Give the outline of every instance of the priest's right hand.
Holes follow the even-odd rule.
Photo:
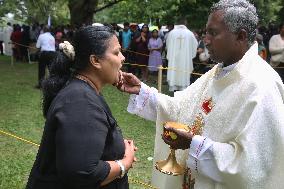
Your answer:
[[[131,73],[122,72],[121,74],[121,78],[118,84],[117,83],[117,87],[120,91],[129,93],[130,94],[139,94],[141,86],[141,82],[136,76]]]

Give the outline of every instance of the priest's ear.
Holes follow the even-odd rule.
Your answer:
[[[237,41],[241,42],[242,43],[247,43],[248,41],[248,35],[246,30],[242,29],[237,33]]]
[[[93,67],[97,69],[101,69],[101,64],[98,58],[94,55],[90,55],[90,63]]]

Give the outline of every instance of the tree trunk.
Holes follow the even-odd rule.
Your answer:
[[[77,25],[81,26],[83,24],[92,24],[93,22],[93,18],[95,10],[98,4],[98,0],[70,0],[68,1],[68,5],[70,12],[71,19],[70,21],[71,25]]]

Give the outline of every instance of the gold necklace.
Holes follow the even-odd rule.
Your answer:
[[[99,93],[97,88],[93,82],[87,77],[83,75],[79,74],[78,73],[75,77],[78,79],[83,81],[87,83],[98,93]]]

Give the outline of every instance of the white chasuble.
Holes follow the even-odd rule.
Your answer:
[[[177,25],[173,30],[169,32],[166,43],[167,47],[167,54],[168,64],[169,70],[167,70],[167,79],[169,86],[170,91],[178,90],[182,90],[190,85],[190,75],[193,69],[193,64],[192,60],[196,55],[198,43],[194,35],[186,26],[182,25]]]
[[[247,52],[244,56],[229,73],[221,78],[217,77],[219,72],[218,65],[216,66],[183,91],[176,92],[174,97],[170,97],[162,94],[157,93],[155,98],[145,100],[142,107],[134,113],[143,117],[150,119],[156,118],[156,133],[154,155],[154,163],[159,160],[166,159],[169,153],[169,147],[165,144],[161,138],[163,127],[163,123],[167,121],[176,121],[190,126],[196,123],[196,118],[201,118],[203,130],[200,137],[207,138],[213,141],[212,145],[209,150],[211,154],[199,158],[193,152],[203,149],[178,150],[176,153],[178,162],[185,166],[187,161],[190,168],[195,179],[194,189],[284,189],[284,86],[278,74],[262,59],[258,56],[257,45],[255,43]],[[161,173],[153,167],[152,185],[160,189],[182,189],[183,176],[169,176]],[[218,175],[218,179],[214,179],[214,175]],[[199,148],[204,145],[200,143]]]

